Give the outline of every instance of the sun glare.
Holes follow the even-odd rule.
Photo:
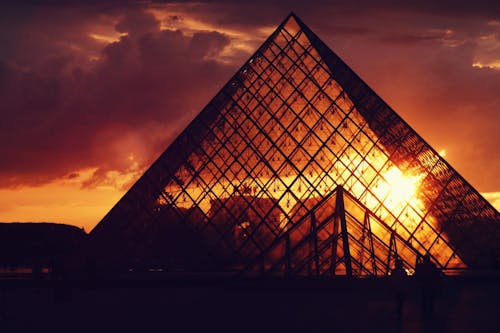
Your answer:
[[[398,168],[392,167],[382,176],[387,180],[386,189],[387,193],[386,200],[386,204],[389,206],[394,205],[398,205],[411,202],[409,201],[416,196],[416,192],[420,181],[419,177],[413,176],[407,176],[402,173]],[[394,208],[393,206],[388,208]]]

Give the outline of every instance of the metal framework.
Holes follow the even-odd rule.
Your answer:
[[[406,268],[413,269],[418,256],[428,253],[441,269],[482,268],[499,261],[500,214],[379,97],[295,15],[290,15],[104,218],[91,233],[95,252],[109,265],[159,265],[170,270],[202,270],[294,275],[386,275],[396,254],[404,259]]]
[[[339,186],[313,207],[296,223],[292,224],[263,251],[257,261],[245,269],[244,272],[258,272],[265,275],[306,276],[334,276],[338,275],[357,276],[367,276],[388,275],[394,267],[394,260],[400,258],[407,269],[411,270],[420,257],[418,251],[414,248],[351,194],[344,191],[343,187]]]

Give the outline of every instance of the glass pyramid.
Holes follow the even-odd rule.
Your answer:
[[[287,18],[93,230],[90,234],[100,261],[115,267],[160,266],[166,270],[203,271],[220,271],[304,275],[386,275],[396,255],[403,259],[407,269],[413,269],[419,256],[429,253],[436,265],[445,270],[488,267],[499,260],[500,214],[379,97],[293,13]]]

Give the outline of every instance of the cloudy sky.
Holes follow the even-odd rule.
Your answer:
[[[21,6],[15,2],[1,5],[0,18],[0,221],[55,221],[84,227],[88,231],[95,225],[149,165],[169,144],[289,13],[293,11],[349,65],[425,139],[438,151],[442,151],[451,165],[498,208],[500,202],[500,1],[422,1],[406,4],[400,1],[287,1],[281,0],[223,1],[138,2],[134,1],[29,1]]]

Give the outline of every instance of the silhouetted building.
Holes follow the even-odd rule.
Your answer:
[[[64,265],[68,271],[79,270],[83,263],[83,257],[86,247],[87,235],[82,229],[72,226],[54,223],[0,223],[0,267],[15,270],[32,269],[34,277],[40,277],[43,269],[51,272],[56,271]]]
[[[299,19],[292,13],[265,42],[91,232],[94,254],[102,267],[126,268],[157,263],[167,270],[246,272],[256,274],[313,276],[328,275],[387,275],[394,266],[394,258],[401,258],[404,269],[414,269],[418,258],[427,252],[440,270],[488,267],[499,259],[500,214]]]

